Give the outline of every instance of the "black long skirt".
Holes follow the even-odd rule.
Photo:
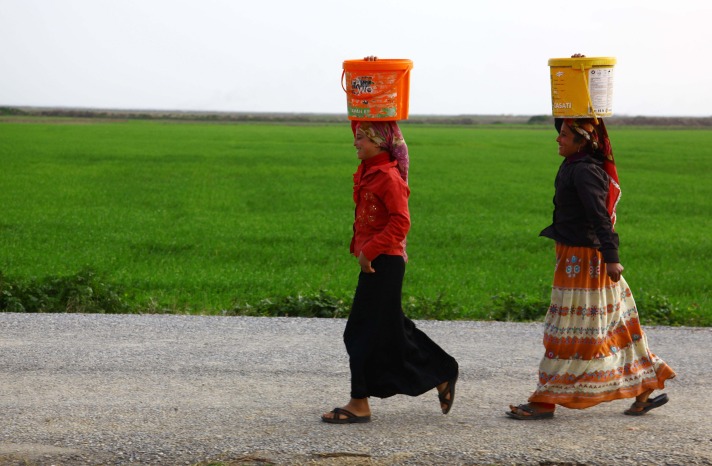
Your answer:
[[[458,369],[457,361],[441,348],[404,315],[401,303],[402,284],[405,271],[405,262],[402,256],[380,255],[372,263],[375,273],[360,273],[353,304],[344,333],[344,340],[350,361],[351,381],[351,398],[375,397],[384,398],[399,394],[417,396],[456,376]]]

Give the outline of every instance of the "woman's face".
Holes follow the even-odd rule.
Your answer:
[[[559,145],[558,154],[564,157],[568,157],[577,153],[581,150],[582,142],[576,142],[574,136],[574,132],[565,124],[563,124],[560,131],[559,135],[556,139]]]
[[[357,150],[357,155],[360,160],[366,160],[378,154],[383,151],[379,146],[368,138],[361,130],[356,132],[354,140],[354,146]]]

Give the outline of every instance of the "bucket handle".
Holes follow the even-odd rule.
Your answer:
[[[595,124],[598,125],[598,118],[595,111],[592,101],[590,93],[588,80],[587,76],[588,74],[585,69],[583,62],[580,66],[581,73],[584,83],[584,87],[586,91],[588,105],[592,112]]]
[[[395,86],[397,84],[411,71],[412,67],[410,66],[406,69],[405,69],[401,76],[392,83],[392,86]],[[378,97],[388,92],[391,89],[387,88],[377,93],[369,94],[368,100]],[[346,70],[344,69],[342,72],[341,81],[341,85],[344,92],[348,94],[348,92],[346,88],[344,79]]]

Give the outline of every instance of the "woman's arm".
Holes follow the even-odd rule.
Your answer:
[[[367,259],[363,252],[364,251],[361,251],[358,258],[358,261],[361,268],[362,272],[367,273],[374,273],[375,271],[373,268],[369,259]]]
[[[361,252],[367,260],[372,260],[384,252],[400,248],[410,228],[410,218],[408,206],[409,188],[402,180],[396,169],[389,173],[385,173],[381,182],[373,186],[374,192],[382,202],[385,208],[388,220],[384,228],[373,236],[363,247]]]
[[[620,263],[616,262],[617,263],[606,263],[606,272],[607,274],[613,282],[617,282],[620,280],[624,267]]]
[[[606,205],[609,181],[606,174],[599,166],[592,164],[580,164],[576,169],[574,177],[575,185],[588,219],[592,226],[600,244],[599,250],[601,251],[606,267],[606,273],[614,282],[618,281],[624,268],[620,263],[618,252],[618,235],[614,230]]]

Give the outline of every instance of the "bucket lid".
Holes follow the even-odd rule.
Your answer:
[[[597,66],[612,66],[616,64],[616,59],[613,57],[578,57],[574,58],[552,58],[548,60],[548,66],[565,67],[569,67],[577,69],[581,69],[582,65],[585,68],[589,68]]]
[[[413,64],[412,60],[406,59],[380,59],[372,61],[362,59],[346,60],[343,63],[343,69],[356,70],[360,71],[363,70],[382,71],[395,70],[408,70],[413,68]]]

